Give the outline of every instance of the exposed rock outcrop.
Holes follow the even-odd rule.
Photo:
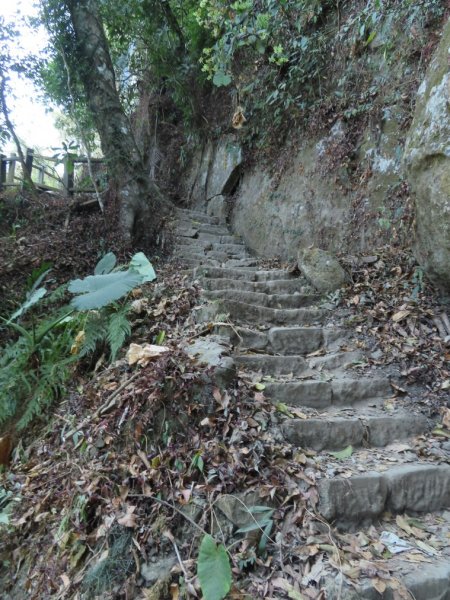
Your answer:
[[[419,89],[414,119],[407,140],[404,158],[410,183],[415,196],[417,231],[416,249],[419,260],[425,268],[427,275],[450,297],[450,66],[450,19],[443,32],[441,41],[436,51],[423,82]]]

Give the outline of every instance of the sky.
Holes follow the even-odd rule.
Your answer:
[[[62,141],[61,134],[55,129],[52,113],[47,111],[45,106],[39,99],[39,93],[30,81],[23,78],[13,77],[10,82],[14,96],[7,99],[11,119],[21,140],[29,147],[36,149],[42,152],[49,151],[51,147],[60,147]],[[35,53],[43,50],[47,43],[47,35],[43,27],[38,30],[32,29],[25,22],[25,17],[36,16],[38,11],[35,0],[0,0],[0,13],[6,21],[14,23],[20,31],[19,43],[25,52]],[[2,149],[7,153],[15,151],[14,144],[9,144]]]

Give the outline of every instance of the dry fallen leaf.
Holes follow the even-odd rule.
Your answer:
[[[392,320],[397,323],[401,321],[410,315],[411,311],[409,310],[401,310],[397,312],[392,316]]]
[[[130,366],[137,363],[138,364],[144,366],[151,360],[159,357],[164,353],[169,351],[169,348],[164,346],[160,346],[149,344],[140,345],[132,343],[129,348],[127,355],[127,359]]]
[[[136,517],[134,514],[135,509],[136,511],[136,506],[127,505],[126,512],[124,516],[116,520],[121,525],[125,527],[131,528],[135,528],[137,525],[136,521]]]

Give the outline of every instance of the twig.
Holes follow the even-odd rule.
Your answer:
[[[166,531],[162,534],[171,542],[173,546],[181,569],[182,569],[184,576],[185,581],[191,583],[193,580],[193,578],[190,578],[185,568],[178,549],[177,545],[173,536],[170,531]]]

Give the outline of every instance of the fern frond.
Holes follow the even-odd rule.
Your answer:
[[[126,304],[117,312],[111,315],[109,319],[107,337],[106,339],[110,348],[111,361],[115,360],[118,352],[123,345],[127,337],[131,335],[131,324],[127,317],[130,309],[130,305]]]
[[[95,352],[99,344],[105,343],[108,331],[108,322],[104,313],[96,311],[97,312],[91,312],[85,322],[84,327],[85,337],[78,356],[83,357]]]

